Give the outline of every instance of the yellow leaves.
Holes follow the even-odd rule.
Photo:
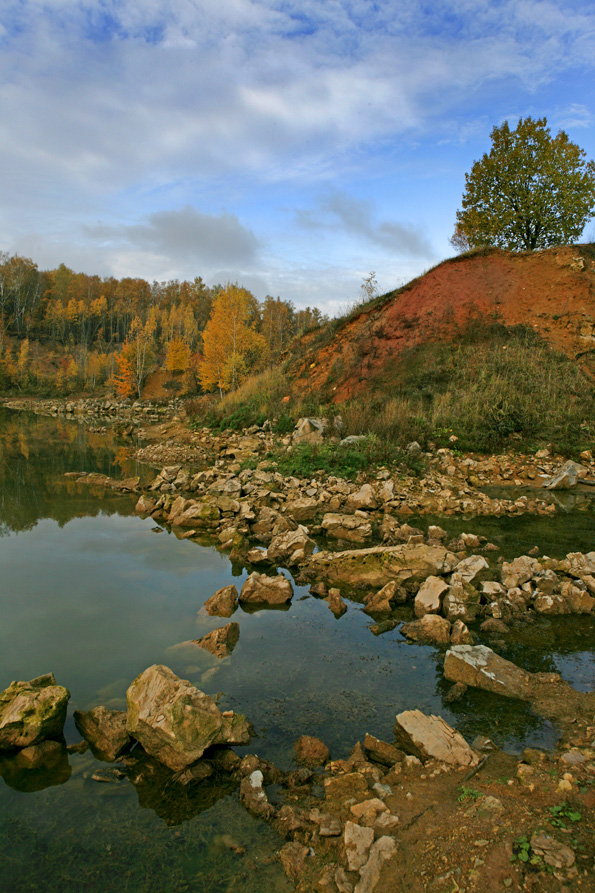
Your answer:
[[[265,346],[264,338],[256,331],[255,326],[258,319],[258,306],[255,298],[250,292],[236,285],[229,284],[215,297],[210,318],[203,332],[203,358],[199,368],[199,376],[203,389],[210,390],[216,387],[221,392],[236,389],[246,374],[257,366]]]
[[[165,364],[165,368],[169,371],[173,373],[177,372],[182,373],[186,371],[190,364],[191,352],[189,347],[184,341],[178,340],[173,340],[168,343]]]

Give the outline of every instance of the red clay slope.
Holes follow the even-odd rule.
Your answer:
[[[571,356],[582,357],[595,354],[595,253],[591,246],[572,246],[525,254],[508,253],[495,249],[486,254],[462,257],[446,261],[404,288],[381,300],[380,305],[363,310],[340,325],[330,343],[317,348],[318,336],[312,336],[306,353],[292,369],[298,387],[309,391],[328,390],[336,400],[343,400],[359,393],[404,351],[423,342],[452,340],[465,325],[474,319],[496,318],[507,325],[528,324],[551,343]]]

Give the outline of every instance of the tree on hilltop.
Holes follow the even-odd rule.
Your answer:
[[[495,246],[511,250],[534,250],[577,241],[587,221],[592,217],[595,204],[595,162],[585,160],[586,153],[569,139],[563,130],[553,138],[545,117],[537,120],[528,117],[520,120],[515,130],[511,130],[507,121],[500,127],[494,127],[491,134],[492,149],[472,165],[471,172],[465,175],[466,187],[451,243],[458,250],[486,246]]]

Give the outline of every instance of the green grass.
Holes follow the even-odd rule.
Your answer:
[[[214,398],[206,411],[204,406],[194,420],[196,425],[207,425],[216,430],[239,430],[271,419],[274,431],[282,436],[292,431],[300,416],[342,417],[342,435],[367,435],[370,441],[362,452],[346,458],[339,457],[330,446],[308,455],[296,453],[282,462],[293,467],[329,467],[336,462],[349,474],[370,465],[400,463],[405,445],[416,439],[423,448],[452,446],[450,438],[455,435],[457,449],[486,453],[505,450],[530,452],[547,445],[564,454],[577,457],[582,449],[591,448],[595,434],[595,393],[592,380],[577,361],[550,346],[529,327],[507,327],[494,319],[475,323],[460,331],[454,343],[420,345],[401,355],[369,384],[365,394],[342,404],[332,403],[325,391],[312,394],[293,392],[289,374],[277,368],[250,379],[237,391],[220,399]],[[331,370],[331,382],[349,373],[340,357]]]

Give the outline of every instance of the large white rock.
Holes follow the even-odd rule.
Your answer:
[[[509,661],[501,657],[486,646],[457,645],[447,651],[445,658],[444,673],[447,680],[490,691],[510,697],[515,697],[528,700],[531,693],[531,675]]]

